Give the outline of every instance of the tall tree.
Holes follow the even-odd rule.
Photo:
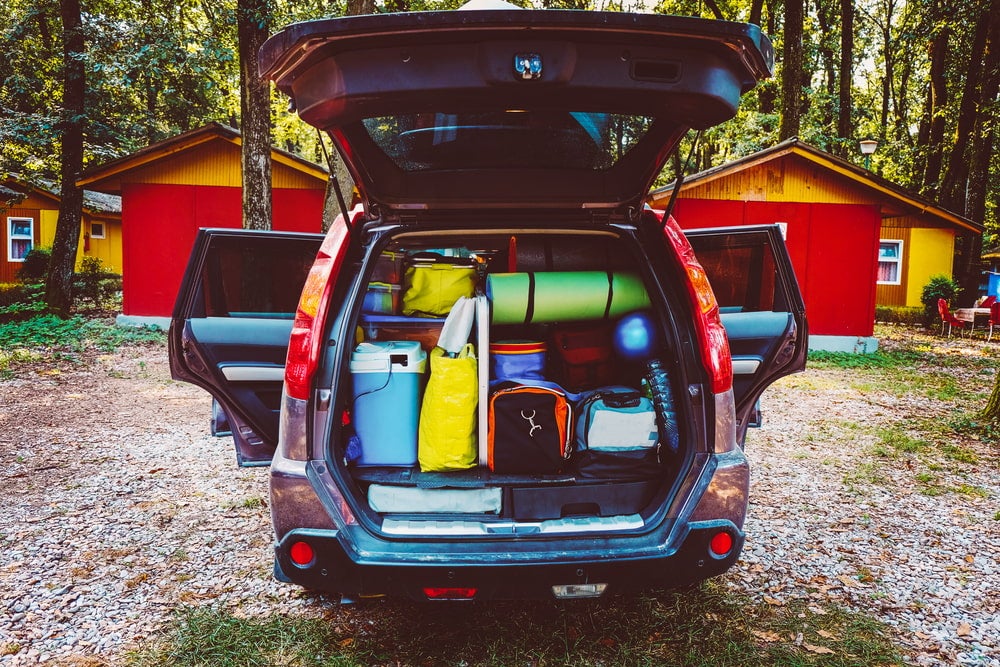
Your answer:
[[[241,84],[242,186],[243,226],[248,229],[270,229],[272,225],[270,88],[269,83],[258,75],[257,53],[268,36],[272,15],[269,0],[237,0],[237,26]]]
[[[72,305],[72,284],[82,216],[83,192],[76,184],[83,167],[85,100],[85,44],[79,0],[59,0],[63,31],[63,97],[61,126],[61,168],[60,205],[46,285],[45,300],[50,311],[64,318],[68,316]]]
[[[853,71],[854,49],[854,7],[853,0],[841,0],[841,38],[840,63],[839,70],[837,135],[840,140],[841,148],[838,153],[843,154],[843,146],[851,139],[853,126],[852,106]]]
[[[785,4],[781,77],[782,85],[782,112],[778,138],[782,140],[797,136],[800,132],[801,106],[803,71],[803,42],[804,0],[786,0]]]

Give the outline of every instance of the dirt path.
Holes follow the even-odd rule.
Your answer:
[[[63,363],[56,369],[19,370],[14,380],[0,381],[0,485],[4,497],[0,519],[0,665],[69,664],[118,664],[118,656],[162,626],[179,604],[217,604],[244,615],[283,613],[338,614],[336,603],[272,581],[266,469],[236,469],[230,439],[208,436],[210,398],[199,389],[170,380],[163,346],[129,348],[82,363]],[[963,484],[977,492],[928,495],[920,476],[929,459],[906,457],[871,459],[881,427],[900,423],[918,409],[947,410],[932,399],[899,397],[883,388],[860,389],[847,382],[849,370],[813,370],[783,381],[765,396],[766,426],[752,433],[747,447],[755,468],[745,557],[725,581],[779,606],[795,598],[852,606],[888,622],[919,664],[1000,665],[1000,569],[999,470],[987,444],[968,442],[984,465],[960,465],[942,458],[935,480],[951,489]],[[993,380],[989,376],[965,378],[985,391]]]

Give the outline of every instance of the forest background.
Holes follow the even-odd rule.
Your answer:
[[[50,264],[45,301],[56,314],[68,314],[83,194],[74,185],[83,169],[121,157],[168,137],[215,120],[241,129],[244,143],[244,227],[270,227],[270,160],[253,158],[267,155],[271,144],[317,162],[325,161],[320,137],[287,110],[287,102],[255,74],[255,52],[268,36],[290,22],[337,15],[455,8],[461,0],[296,0],[5,0],[5,25],[0,40],[0,173],[10,173],[30,182],[45,179],[60,183],[62,203]],[[795,137],[861,165],[859,139],[879,141],[869,166],[877,175],[984,225],[987,233],[959,238],[954,276],[968,293],[977,293],[983,247],[993,249],[1000,241],[997,207],[1000,190],[1000,162],[996,151],[1000,79],[1000,0],[820,0],[806,3],[775,0],[662,0],[651,11],[757,23],[774,42],[778,59],[775,77],[745,96],[737,118],[702,135],[685,172],[700,171]],[[640,0],[540,0],[544,8],[650,11]],[[660,184],[672,181],[681,167],[677,158],[660,175]],[[341,164],[332,171],[346,177]]]

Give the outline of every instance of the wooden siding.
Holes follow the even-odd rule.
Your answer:
[[[167,156],[123,173],[119,182],[230,187],[240,188],[242,184],[240,146],[220,138],[200,144],[190,149]],[[321,180],[276,161],[272,161],[272,188],[277,189],[325,189],[325,183]]]
[[[880,204],[881,200],[875,192],[859,187],[848,179],[804,158],[792,155],[783,159],[771,160],[703,183],[686,186],[678,198],[717,199],[743,201],[798,202],[844,204]],[[662,207],[669,198],[669,191],[662,199],[653,202],[653,207]]]
[[[24,262],[18,261],[14,262],[8,261],[10,227],[8,223],[8,218],[29,218],[33,220],[32,231],[32,247],[39,247],[40,241],[40,211],[36,208],[19,207],[0,208],[0,224],[2,224],[2,231],[0,231],[0,271],[0,283],[11,283],[17,281],[19,272]]]
[[[904,306],[908,304],[906,296],[909,259],[912,250],[911,227],[893,225],[891,221],[883,221],[880,233],[880,240],[902,240],[902,260],[900,265],[901,281],[900,285],[884,284],[876,284],[876,304],[882,306]]]

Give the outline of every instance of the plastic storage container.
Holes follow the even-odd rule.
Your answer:
[[[353,388],[353,422],[361,444],[362,455],[357,465],[370,466],[411,466],[416,465],[419,416],[427,361],[426,354],[417,341],[382,341],[361,343],[353,351],[350,364]]]
[[[369,284],[363,303],[362,309],[364,313],[371,314],[385,314],[390,315],[399,311],[401,285],[382,283],[376,283],[374,282]]]
[[[418,341],[426,352],[432,350],[437,344],[445,318],[426,318],[364,313],[361,318],[361,325],[365,339],[379,341],[394,341],[407,340]]]

